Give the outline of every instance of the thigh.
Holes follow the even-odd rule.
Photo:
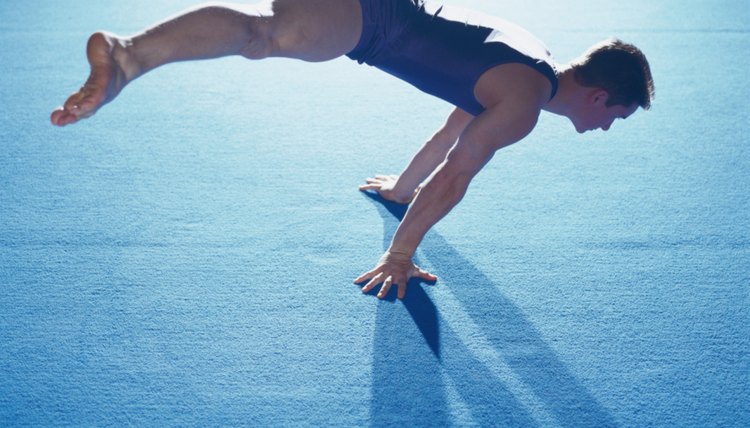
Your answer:
[[[272,0],[271,5],[270,33],[274,44],[273,56],[289,57],[310,61],[326,61],[343,55],[349,52],[358,44],[362,31],[362,13],[359,0]]]

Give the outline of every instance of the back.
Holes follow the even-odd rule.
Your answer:
[[[418,7],[410,0],[361,0],[364,12],[372,14],[372,22],[380,27],[371,30],[368,55],[359,58],[354,51],[350,57],[378,68],[407,82],[425,92],[438,97],[474,115],[480,114],[485,109],[474,96],[474,88],[481,75],[493,67],[508,63],[524,64],[541,73],[551,81],[553,97],[558,83],[552,58],[545,45],[527,31],[516,25],[504,20],[464,9],[443,7],[435,8],[429,5]]]

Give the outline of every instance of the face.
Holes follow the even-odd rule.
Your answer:
[[[630,106],[615,105],[609,106],[606,105],[608,96],[605,90],[595,90],[587,97],[583,105],[581,106],[577,115],[571,119],[577,131],[581,133],[592,130],[601,129],[606,132],[616,119],[625,119],[634,113],[638,107],[637,103]]]

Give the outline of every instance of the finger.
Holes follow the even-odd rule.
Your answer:
[[[408,283],[406,281],[402,281],[397,284],[398,286],[398,291],[397,296],[399,300],[403,300],[405,296]]]
[[[363,191],[366,190],[380,190],[381,186],[380,184],[368,184],[366,185],[361,185],[359,186],[359,190]]]
[[[397,175],[389,175],[379,174],[381,175],[376,175],[375,178],[385,181],[394,181],[398,179],[400,177]]]
[[[413,276],[429,281],[435,281],[439,278],[437,276],[432,274],[421,268],[417,267],[416,266],[416,271],[414,275]]]
[[[362,293],[367,293],[373,289],[377,285],[382,282],[381,277],[382,279],[382,273],[379,273],[372,278],[362,289]]]
[[[392,276],[388,276],[383,283],[383,284],[380,290],[377,295],[378,298],[382,299],[386,297],[392,285]]]
[[[381,179],[368,177],[366,180],[367,184],[364,184],[359,186],[360,190],[379,190],[383,183]]]
[[[371,278],[375,274],[376,270],[372,270],[364,273],[358,277],[353,281],[356,285],[356,283],[360,283],[366,280]]]

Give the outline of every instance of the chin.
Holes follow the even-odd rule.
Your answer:
[[[588,130],[580,127],[577,123],[572,120],[571,119],[571,123],[577,132],[577,133],[582,134]]]

